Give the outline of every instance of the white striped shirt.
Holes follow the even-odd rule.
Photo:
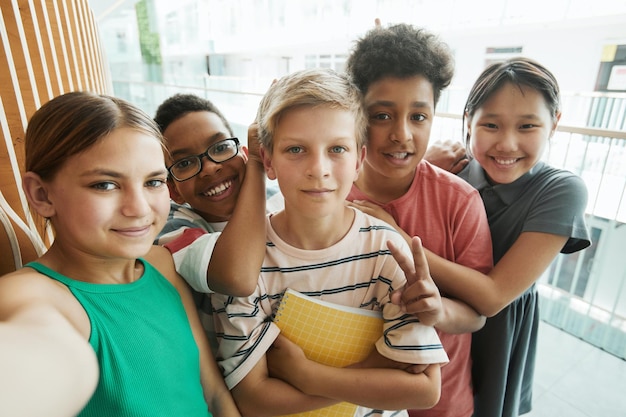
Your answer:
[[[271,321],[271,317],[285,289],[290,288],[319,299],[341,305],[381,311],[385,320],[384,333],[376,345],[380,354],[396,361],[415,364],[446,363],[448,359],[434,328],[422,325],[415,316],[402,313],[399,307],[390,302],[390,292],[405,285],[405,275],[387,248],[388,239],[410,253],[410,249],[400,234],[386,223],[355,210],[355,219],[351,228],[342,240],[330,247],[319,250],[302,250],[289,245],[277,236],[267,216],[267,231],[266,254],[256,291],[250,297],[231,297],[219,294],[212,294],[211,299],[214,311],[215,329],[219,346],[217,357],[229,389],[237,385],[263,356],[279,333],[278,327]]]

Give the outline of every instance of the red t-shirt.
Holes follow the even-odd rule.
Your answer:
[[[424,161],[417,166],[413,182],[408,192],[399,198],[380,206],[393,216],[399,227],[412,236],[416,235],[421,238],[423,246],[443,258],[485,273],[489,272],[493,267],[491,236],[483,203],[478,192],[470,185],[461,179]],[[438,331],[442,343],[451,361],[441,368],[442,382],[441,398],[436,406],[428,410],[410,410],[410,416],[470,416],[473,412],[473,395],[471,383],[471,333],[456,335],[448,334]],[[347,200],[364,200],[376,202],[370,199],[354,185]]]

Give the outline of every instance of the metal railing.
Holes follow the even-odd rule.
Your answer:
[[[569,170],[582,177],[589,191],[589,201],[586,212],[593,243],[591,247],[571,255],[559,255],[538,282],[543,320],[621,358],[626,360],[626,258],[623,254],[626,243],[626,103],[626,94],[589,93],[564,95],[563,101],[564,115],[543,159],[553,166]],[[248,125],[254,118],[263,90],[253,87],[246,92],[230,90],[237,82],[230,79],[226,88],[208,88],[135,82],[129,83],[114,81],[115,94],[134,103],[153,116],[159,103],[173,94],[183,92],[196,94],[214,102],[225,115],[238,136],[246,138]],[[462,139],[461,118],[459,114],[446,112],[448,107],[458,107],[458,91],[441,97],[430,140]],[[576,126],[566,123],[573,120],[585,120],[587,127]],[[256,81],[258,85],[266,86],[270,84]]]

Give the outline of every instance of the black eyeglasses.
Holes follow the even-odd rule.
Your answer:
[[[237,155],[239,150],[239,143],[238,138],[234,137],[216,142],[207,148],[205,152],[194,156],[189,156],[176,161],[170,166],[167,169],[173,178],[179,182],[185,181],[194,177],[202,170],[202,158],[205,157],[215,163],[222,163],[231,159]]]

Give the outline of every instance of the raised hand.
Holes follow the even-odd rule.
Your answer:
[[[258,137],[258,124],[256,120],[250,124],[248,128],[248,158],[262,164],[262,159],[260,155],[260,145]]]
[[[407,279],[405,287],[397,291],[392,294],[392,302],[402,306],[403,310],[417,316],[421,323],[431,326],[435,325],[442,317],[443,311],[441,296],[437,287],[429,273],[429,269],[425,254],[419,237],[413,237],[411,240],[411,247],[413,259],[390,241],[387,242],[389,249],[401,268],[404,272]]]
[[[454,174],[456,174],[462,170],[467,164],[469,160],[466,154],[466,149],[461,142],[450,140],[440,141],[430,144],[423,158],[432,164],[437,166]]]

